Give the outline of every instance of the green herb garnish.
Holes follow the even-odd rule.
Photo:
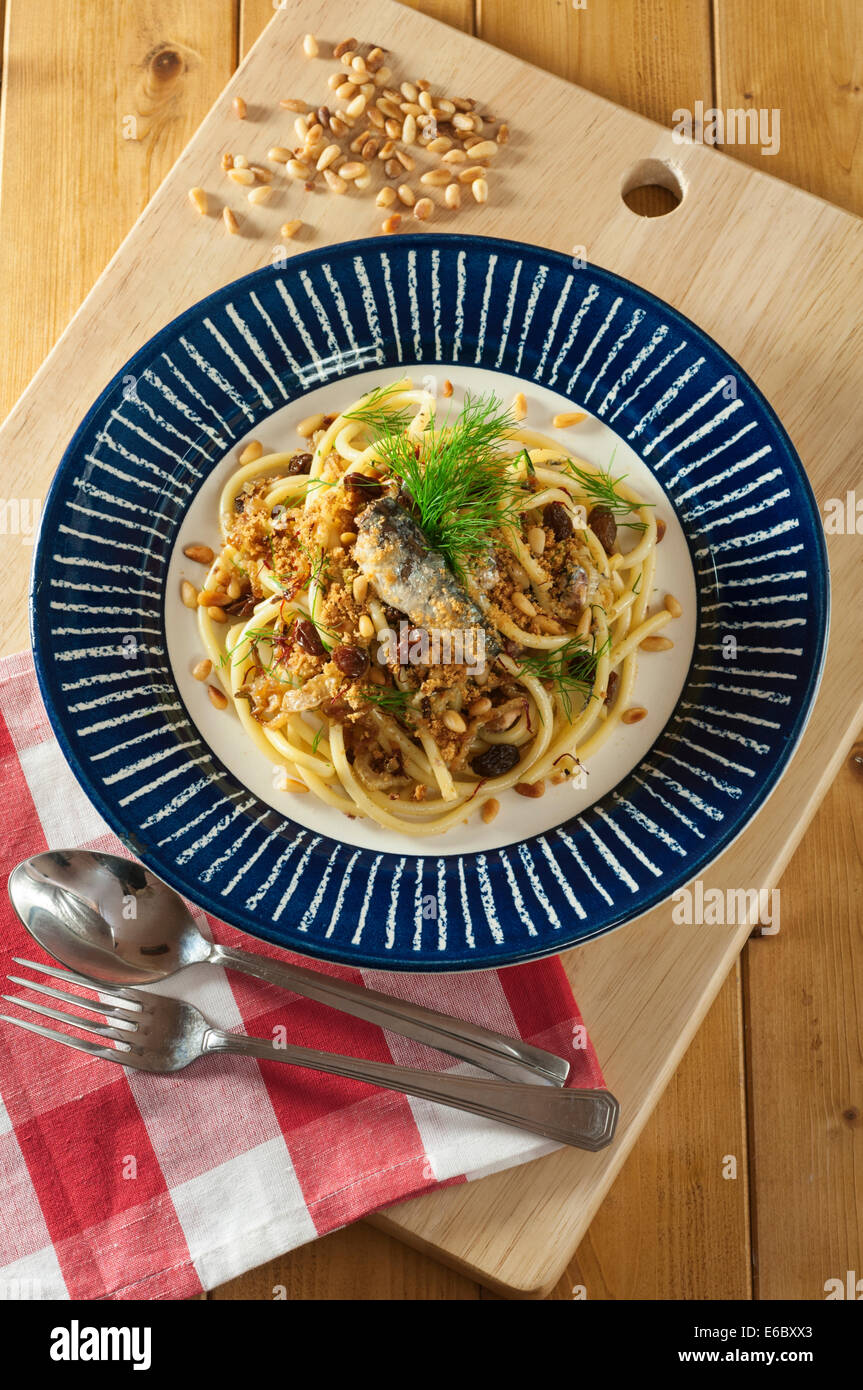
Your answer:
[[[409,704],[414,692],[393,686],[370,686],[360,692],[362,699],[387,713],[402,717],[408,716],[412,712]]]
[[[608,471],[600,470],[595,473],[589,470],[578,467],[570,457],[563,461],[565,469],[578,484],[594,506],[605,507],[617,517],[623,517],[632,513],[637,507],[650,506],[655,504],[643,502],[630,502],[617,491],[617,487],[629,475],[624,475],[614,478],[611,472],[615,451],[613,451],[609,464]],[[631,529],[642,532],[647,528],[643,521],[621,521],[621,523]]]
[[[598,660],[612,647],[610,636],[597,648],[595,636],[589,640],[580,636],[571,639],[558,648],[546,651],[539,651],[519,657],[521,672],[530,674],[542,682],[548,682],[552,684],[564,710],[568,722],[572,722],[572,700],[574,695],[581,695],[585,702],[592,697]]]
[[[395,392],[398,383],[375,388],[365,394],[355,408],[344,414],[346,419],[361,422],[377,433],[406,429],[413,417],[409,407],[403,407],[387,410],[386,399]]]

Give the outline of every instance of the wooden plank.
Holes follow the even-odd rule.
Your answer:
[[[759,5],[747,0],[715,0],[716,20],[717,104],[720,109],[777,109],[780,113],[780,146],[777,154],[764,156],[758,144],[727,146],[728,154],[788,180],[860,215],[863,210],[863,29],[859,0],[831,0],[830,4],[814,5],[808,0],[785,0],[782,5]]]
[[[301,1300],[388,1301],[470,1301],[480,1298],[478,1284],[363,1223],[333,1234],[249,1272],[211,1292],[210,1299],[219,1301],[285,1298],[293,1302]]]
[[[474,0],[399,0],[402,4],[419,11],[432,18],[468,33],[474,32]],[[279,7],[280,0],[240,0],[240,56],[244,57]],[[374,10],[370,8],[353,36],[361,42],[376,43],[385,48],[389,34],[378,30]],[[316,35],[320,41],[334,45],[350,35],[338,33],[326,19]],[[290,0],[283,0],[283,6]]]
[[[666,1300],[749,1299],[752,1295],[749,1229],[749,1205],[745,1093],[741,1021],[741,981],[739,965],[733,969],[620,1174],[602,1204],[576,1254],[550,1296],[555,1300],[583,1297],[593,1300]]]
[[[592,257],[663,295],[704,325],[764,384],[810,467],[820,497],[839,495],[856,480],[857,439],[853,421],[863,385],[859,348],[861,228],[845,215],[700,146],[677,147],[668,131],[381,0],[377,11],[398,52],[415,71],[469,71],[473,89],[496,110],[518,113],[518,135],[495,202],[462,211],[453,230],[516,236],[569,251],[576,236]],[[411,1204],[388,1218],[411,1239],[507,1289],[535,1292],[557,1278],[733,964],[746,931],[679,932],[665,908],[567,958],[580,1002],[625,1115],[618,1143],[603,1155],[564,1152],[547,1158],[542,1202],[522,1169]],[[227,238],[190,215],[185,191],[214,168],[236,131],[228,100],[240,86],[256,92],[262,110],[275,106],[286,82],[309,82],[310,70],[297,55],[297,33],[326,22],[349,34],[367,11],[357,0],[300,0],[275,18],[266,38],[202,128],[2,431],[2,457],[15,460],[26,495],[39,494],[70,432],[80,401],[89,400],[134,347],[170,316],[214,287],[269,260],[273,232],[263,215],[246,236]],[[855,619],[863,595],[857,557],[842,537],[829,538],[837,604],[823,692],[799,753],[782,786],[747,833],[711,870],[709,885],[773,885],[860,721],[860,674]],[[673,163],[688,190],[679,209],[659,226],[631,215],[619,199],[622,172],[644,155]],[[374,227],[360,199],[321,199],[316,206],[318,244],[366,233]],[[535,190],[555,177],[561,147],[568,150],[567,178],[553,203],[535,198]],[[9,565],[10,600],[25,567]],[[721,233],[723,257],[703,256]],[[268,132],[263,121],[251,134],[264,143]]]

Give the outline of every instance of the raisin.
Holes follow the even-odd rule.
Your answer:
[[[573,533],[574,527],[570,516],[565,506],[560,501],[554,501],[547,504],[543,510],[543,522],[545,526],[552,530],[556,541],[563,541],[569,538]]]
[[[332,659],[341,672],[351,680],[357,680],[365,674],[369,665],[369,659],[367,653],[361,648],[350,645],[340,645],[333,650]]]
[[[614,699],[619,677],[617,671],[613,671],[608,675],[607,690],[605,700],[605,705],[611,705]]]
[[[301,452],[292,456],[288,464],[287,473],[288,476],[293,476],[310,473],[312,464],[312,454],[307,452]]]
[[[510,771],[519,761],[519,751],[513,744],[494,744],[471,760],[471,767],[475,774],[483,779],[498,777]]]
[[[309,620],[305,618],[297,618],[294,627],[294,638],[301,649],[311,656],[322,657],[325,653],[325,649],[315,625]]]
[[[372,500],[381,496],[384,490],[382,484],[376,479],[357,472],[350,472],[344,476],[345,487],[364,500]]]
[[[588,524],[599,540],[607,554],[612,554],[615,546],[617,535],[617,524],[613,512],[607,507],[599,506],[592,509],[588,517]]]

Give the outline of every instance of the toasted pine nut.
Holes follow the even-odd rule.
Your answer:
[[[482,204],[487,203],[489,188],[487,181],[483,178],[477,178],[471,185],[471,190],[477,203]]]
[[[500,804],[498,800],[492,797],[487,799],[483,804],[481,810],[481,818],[484,823],[489,824],[495,819],[500,809]]]
[[[367,596],[369,584],[368,577],[361,574],[354,577],[352,588],[353,599],[358,603],[364,602]]]
[[[468,713],[473,718],[479,717],[490,712],[492,708],[492,701],[487,697],[479,697],[469,706]]]
[[[280,235],[287,240],[293,238],[302,226],[302,219],[293,219],[283,224],[280,230]]]
[[[271,170],[263,166],[255,164],[251,164],[249,168],[259,183],[268,185],[272,184],[274,175]]]
[[[209,605],[206,610],[208,615],[212,621],[220,623],[226,623],[228,619],[227,614],[221,605]]]
[[[267,153],[267,158],[274,162],[286,164],[292,159],[292,152],[288,147],[274,146],[269,149]]]
[[[407,185],[402,184],[396,189],[399,200],[406,206],[413,207],[416,200],[416,196],[412,189]]]
[[[641,706],[633,706],[624,711],[621,717],[621,722],[628,725],[634,724],[644,719],[648,713],[647,709]]]
[[[340,542],[342,546],[347,546],[353,544],[357,538],[357,533],[354,531],[346,531],[340,534]]]
[[[215,557],[213,550],[207,545],[192,544],[184,548],[183,555],[197,563],[211,565]]]
[[[221,168],[226,172],[234,166],[234,156],[230,153],[225,152],[221,158]]]
[[[375,107],[367,107],[366,116],[371,126],[380,131],[384,130],[385,121],[381,112]]]
[[[545,786],[545,782],[541,779],[534,783],[519,782],[515,784],[514,790],[521,795],[531,798],[538,798],[544,796]]]
[[[534,554],[538,556],[543,554],[546,542],[546,537],[544,529],[537,526],[529,528],[527,535],[530,547]]]
[[[398,213],[394,213],[382,222],[382,231],[386,234],[392,234],[397,232],[401,224],[402,216]]]
[[[366,57],[366,66],[369,71],[375,72],[382,66],[384,58],[384,51],[378,46],[372,48]]]
[[[445,379],[442,386],[442,394],[444,398],[450,398],[453,394],[453,384],[449,379]]]
[[[320,428],[324,420],[324,415],[320,413],[309,416],[300,421],[296,428],[299,435],[304,438],[309,438]]]
[[[197,591],[190,581],[182,580],[180,587],[181,598],[184,605],[188,608],[192,609],[197,608]]]
[[[394,189],[391,186],[387,185],[380,189],[376,197],[376,205],[380,207],[385,207],[390,206],[397,201],[397,196]]]
[[[493,157],[498,151],[498,146],[494,141],[488,140],[482,140],[471,145],[470,150],[472,157],[476,159],[489,158]]]
[[[664,605],[667,611],[675,618],[679,618],[683,612],[683,607],[674,595],[667,594],[665,598]]]
[[[586,413],[581,411],[572,411],[568,412],[562,412],[555,415],[552,422],[555,428],[567,428],[581,423],[586,417]]]
[[[391,158],[386,161],[384,165],[384,174],[389,178],[400,177],[403,172],[403,168],[399,161],[395,158]]]
[[[460,713],[452,709],[447,709],[443,715],[443,724],[451,731],[458,734],[466,732],[467,728],[466,722]]]
[[[415,115],[409,114],[404,119],[402,130],[402,139],[406,145],[410,145],[416,143],[417,133],[417,124]]]
[[[216,709],[223,710],[227,707],[228,701],[226,696],[222,691],[211,685],[208,685],[208,695],[211,703]]]
[[[250,169],[236,166],[228,171],[228,177],[236,183],[248,186],[255,184],[255,176]]]
[[[450,150],[442,156],[442,163],[448,166],[455,164],[463,164],[467,162],[467,156],[464,150],[457,148]]]
[[[246,118],[247,112],[247,108],[246,103],[242,97],[236,96],[232,103],[234,111],[238,118],[242,120]]]
[[[334,193],[340,195],[346,192],[348,185],[340,176],[331,169],[324,169],[324,177],[330,190]]]
[[[453,116],[452,121],[453,128],[460,131],[471,131],[475,130],[474,119],[472,115],[467,113],[458,112]]]
[[[299,116],[294,123],[294,130],[298,139],[305,140],[308,134],[310,123],[309,119],[305,116]]]
[[[358,631],[360,636],[366,639],[374,638],[375,632],[375,626],[371,618],[365,614],[359,616],[358,625]]]
[[[306,57],[311,58],[316,58],[319,54],[319,45],[317,40],[313,34],[306,34],[303,40],[303,51]]]
[[[324,171],[340,155],[341,151],[340,147],[336,144],[330,144],[325,148],[317,162],[316,167],[318,171]]]
[[[419,220],[427,220],[432,217],[434,210],[434,205],[431,199],[426,197],[420,199],[414,204],[413,211],[414,217]]]
[[[343,67],[350,69],[355,55],[353,49],[347,49],[342,52],[340,56],[340,61]]]
[[[309,166],[301,160],[290,158],[286,164],[286,173],[290,178],[298,180],[305,180],[309,177],[311,170]]]
[[[400,86],[400,92],[405,99],[412,102],[416,102],[419,94],[419,89],[413,84],[409,82],[402,82]]]
[[[257,440],[251,440],[244,446],[237,460],[240,467],[255,461],[263,455],[264,451],[263,444]]]
[[[279,789],[296,794],[306,793],[310,790],[305,783],[293,778],[286,777]]]
[[[360,93],[351,100],[350,100],[346,108],[346,114],[351,117],[355,118],[361,115],[365,110],[367,103],[367,98],[364,94]]]
[[[217,589],[202,589],[197,596],[197,606],[207,608],[211,606],[224,606],[230,602],[228,595]]]
[[[523,392],[517,392],[514,398],[511,409],[511,413],[514,419],[518,421],[523,420],[527,414],[527,405],[526,398]]]
[[[512,600],[515,607],[526,616],[531,617],[536,616],[536,608],[526,595],[519,591],[515,591],[512,597]]]
[[[304,100],[293,98],[289,98],[280,100],[280,107],[286,110],[301,114],[307,113],[308,105]]]
[[[203,659],[194,666],[191,673],[194,678],[199,681],[203,681],[207,679],[212,669],[212,661],[209,659]]]
[[[376,87],[385,89],[392,76],[392,70],[386,65],[377,70],[374,75],[374,83]]]
[[[650,635],[644,639],[639,645],[642,650],[647,651],[663,651],[671,649],[674,644],[671,639],[665,637],[654,635]]]
[[[222,214],[224,224],[228,233],[232,235],[237,233],[239,229],[239,225],[236,217],[233,211],[229,207],[225,207]]]
[[[361,161],[352,161],[344,164],[339,167],[339,177],[346,180],[354,180],[367,172],[367,166]]]
[[[508,143],[509,137],[509,127],[506,123],[500,125],[497,136],[497,144],[502,145]]]
[[[336,88],[335,95],[338,100],[346,102],[352,100],[355,90],[352,82],[345,78],[340,85]]]
[[[272,187],[268,184],[260,184],[249,192],[247,196],[249,202],[255,205],[263,203],[269,199],[272,193]]]
[[[369,137],[366,135],[362,137],[363,142],[360,148],[360,153],[361,157],[365,162],[369,162],[377,155],[379,144],[378,140],[373,137]]]
[[[458,183],[452,183],[446,187],[444,195],[446,205],[452,209],[458,209],[461,204],[461,192]]]
[[[337,59],[341,59],[343,55],[356,49],[358,41],[354,38],[349,38],[339,42],[333,49],[333,57]]]
[[[397,149],[395,153],[395,157],[406,171],[410,172],[414,170],[416,166],[415,159],[404,150]]]
[[[657,544],[662,541],[666,533],[666,522],[661,518],[657,518],[656,524],[657,530]]]
[[[452,142],[447,136],[438,136],[432,139],[426,147],[429,153],[436,155],[444,155],[453,149]]]
[[[430,186],[443,186],[449,183],[452,177],[452,173],[449,167],[444,167],[430,170],[421,175],[420,183]]]
[[[188,197],[202,217],[207,214],[207,196],[205,190],[199,187],[193,187],[189,192]]]
[[[472,165],[459,171],[457,176],[460,183],[472,183],[482,177],[487,172],[483,166],[476,165]]]

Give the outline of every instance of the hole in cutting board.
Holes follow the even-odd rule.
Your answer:
[[[626,206],[638,216],[655,217],[667,215],[678,207],[684,197],[685,189],[680,176],[673,166],[660,159],[646,158],[633,165],[623,178],[620,193]]]

